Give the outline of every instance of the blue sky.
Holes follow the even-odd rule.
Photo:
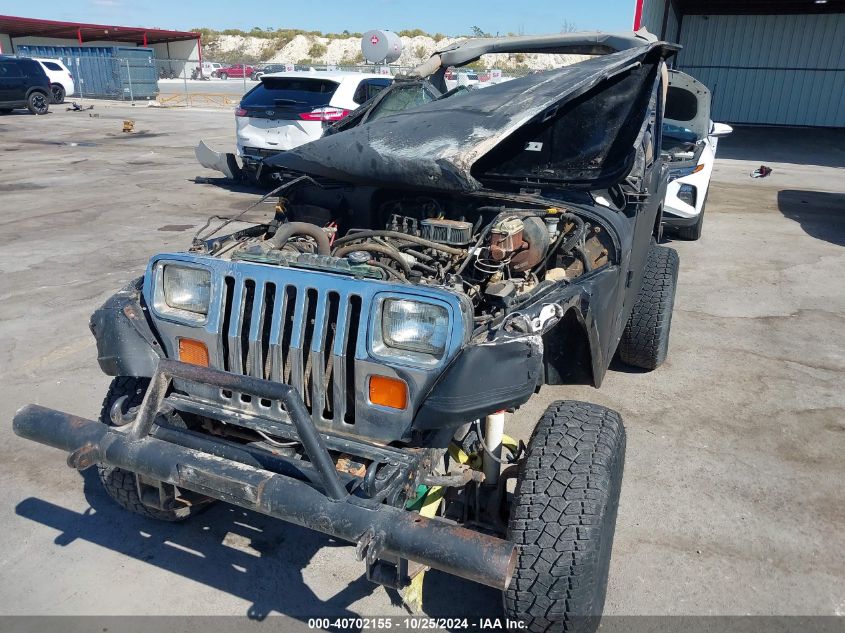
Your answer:
[[[15,16],[132,26],[158,27],[183,30],[203,26],[219,29],[236,28],[247,30],[257,26],[263,28],[299,28],[327,32],[364,31],[374,27],[395,30],[420,28],[431,33],[467,34],[473,25],[491,33],[523,32],[527,34],[559,32],[568,24],[583,30],[619,30],[632,28],[634,0],[594,0],[590,2],[570,0],[494,0],[468,2],[437,0],[323,0],[317,2],[265,0],[260,2],[249,2],[201,0],[54,0],[3,0],[0,12]]]

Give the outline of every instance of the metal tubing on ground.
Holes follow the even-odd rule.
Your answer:
[[[356,499],[334,501],[304,482],[205,453],[196,451],[149,436],[139,440],[124,432],[112,429],[103,424],[35,405],[27,405],[14,416],[13,429],[18,436],[73,453],[81,449],[87,452],[85,464],[99,463],[113,466],[222,500],[351,542],[358,542],[367,534],[372,534],[371,546],[376,547],[378,556],[391,555],[412,560],[460,577],[500,589],[508,587],[516,559],[515,546],[506,540],[483,534],[440,520],[425,518],[416,513],[383,505],[367,505]]]

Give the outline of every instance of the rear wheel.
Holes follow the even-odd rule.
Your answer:
[[[38,115],[42,115],[47,113],[49,109],[49,98],[45,93],[39,92],[32,92],[27,99],[27,107],[31,113]]]
[[[228,74],[224,72],[222,73],[220,73],[219,76],[221,80],[227,80],[228,78]]]
[[[674,249],[652,243],[647,258],[642,286],[620,340],[618,350],[621,360],[627,364],[644,369],[652,370],[661,365],[667,356],[671,323],[679,266],[679,257]]]
[[[525,623],[528,630],[536,632],[561,631],[592,632],[598,627],[603,609],[623,470],[626,438],[620,414],[600,406],[576,401],[561,401],[551,404],[536,426],[521,466],[506,538],[518,546],[518,559],[511,584],[504,594],[505,616]]]
[[[56,104],[60,104],[64,102],[65,97],[66,93],[64,87],[59,84],[51,84],[51,95],[52,103]]]
[[[131,512],[149,518],[170,522],[177,522],[185,520],[201,509],[203,505],[192,506],[183,504],[173,509],[163,510],[151,507],[142,503],[139,493],[136,474],[120,468],[98,465],[99,478],[106,492],[118,505]],[[140,406],[149,384],[149,378],[129,377],[115,377],[110,385],[102,406],[100,417],[102,423],[112,426],[111,413],[112,408],[119,399],[125,396],[126,400],[122,407],[125,413]]]

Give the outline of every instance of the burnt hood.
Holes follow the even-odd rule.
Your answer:
[[[632,169],[651,107],[655,104],[661,60],[676,52],[673,46],[660,42],[601,56],[563,68],[538,73],[426,104],[323,138],[265,160],[275,167],[353,183],[413,187],[459,192],[531,184],[549,184],[580,188],[604,188],[623,180]]]

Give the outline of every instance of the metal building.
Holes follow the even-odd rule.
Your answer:
[[[0,15],[0,54],[13,55],[51,57],[62,59],[74,75],[75,95],[111,98],[153,98],[157,92],[157,80],[160,71],[165,70],[171,75],[186,76],[195,68],[202,64],[202,51],[199,33],[168,30],[153,28],[80,23]]]
[[[845,0],[636,0],[634,29],[643,26],[663,39],[676,42],[684,47],[674,61],[675,67],[695,77],[709,87],[713,94],[713,119],[735,123],[831,127],[845,127]]]

